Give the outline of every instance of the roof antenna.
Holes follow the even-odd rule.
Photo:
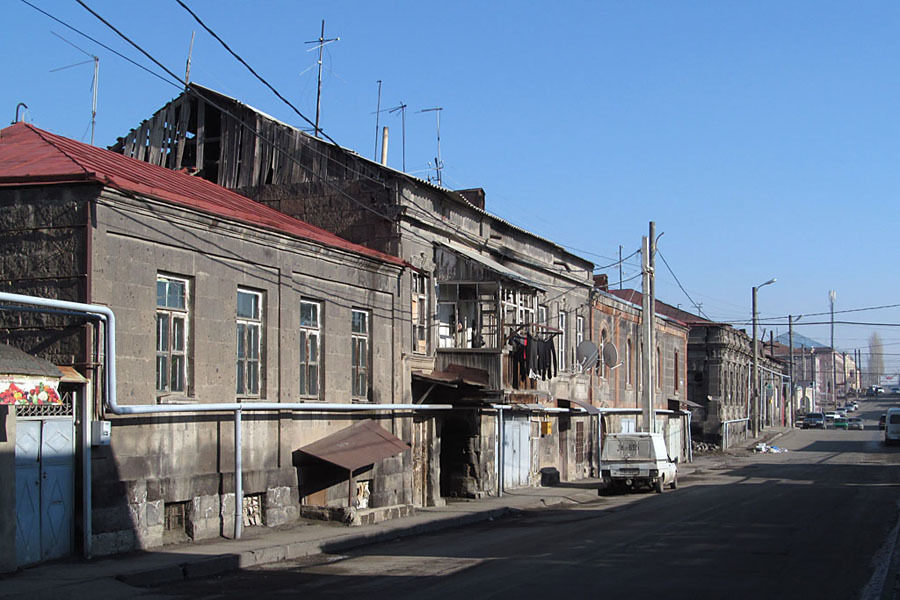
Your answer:
[[[381,112],[386,112],[393,114],[399,111],[401,114],[402,140],[402,171],[406,173],[405,158],[405,111],[408,105],[401,101],[400,105],[390,108],[382,109],[376,112],[376,118],[377,120],[377,114]],[[376,137],[376,155],[377,153],[377,135]],[[378,122],[376,119],[376,125],[377,127]]]
[[[51,30],[52,34],[80,51],[91,58],[94,64],[94,71],[92,83],[92,103],[91,132],[91,145],[94,145],[97,105],[98,89],[99,83],[98,79],[99,75],[99,58],[89,53]],[[88,60],[51,70],[50,72],[54,72],[59,71],[91,62],[91,60]]]
[[[318,75],[317,98],[315,125],[315,137],[319,137],[320,130],[319,126],[321,93],[322,75],[322,54],[323,48],[326,44],[340,40],[340,37],[328,39],[324,39],[325,21],[323,18],[321,26],[321,32],[320,37],[316,40],[305,42],[308,44],[317,44],[318,50]]]
[[[428,112],[435,112],[437,121],[437,156],[435,160],[436,179],[438,187],[442,187],[442,182],[441,171],[443,166],[441,158],[440,135],[440,112],[444,109],[441,107],[434,107],[431,108],[420,110],[419,113]]]
[[[189,48],[189,51],[186,63],[185,82],[185,89],[187,90],[190,80],[190,73],[192,57],[192,54],[195,36],[196,31],[192,31],[192,36]]]
[[[379,118],[381,110],[380,107],[381,98],[382,80],[377,80],[378,88],[378,96],[377,105],[375,113],[376,117],[375,138],[375,148],[374,153],[373,160],[377,161],[378,149]]]

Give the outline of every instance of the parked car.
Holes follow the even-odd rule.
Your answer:
[[[823,413],[808,413],[804,418],[801,424],[801,428],[806,429],[814,428],[817,429],[825,429],[825,418]]]
[[[891,387],[890,389],[890,393],[893,394],[900,394],[900,387]]]
[[[676,460],[669,457],[662,433],[610,433],[607,437],[601,455],[601,476],[604,484],[598,491],[601,495],[604,491],[633,489],[638,487],[645,486],[655,489],[657,493],[662,493],[665,486],[677,489],[677,469]]]
[[[900,408],[889,408],[886,413],[886,418],[884,434],[885,444],[892,444],[900,442]]]
[[[886,413],[884,413],[880,416],[879,421],[879,427],[880,431],[885,429],[886,417]]]
[[[836,408],[834,412],[836,417],[838,416],[846,418],[848,413],[847,409],[843,408]]]
[[[858,417],[852,417],[848,419],[848,429],[863,430],[864,426],[862,419]]]
[[[833,425],[834,429],[842,429],[847,430],[849,425],[846,417],[841,416],[837,416],[834,420]]]

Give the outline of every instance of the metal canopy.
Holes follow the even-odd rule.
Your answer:
[[[489,256],[483,255],[472,249],[457,243],[450,241],[439,241],[438,243],[448,248],[454,252],[479,263],[485,267],[497,273],[503,277],[542,291],[546,291],[545,287],[529,278],[512,270]]]
[[[46,360],[31,355],[25,352],[6,344],[0,344],[0,374],[7,375],[24,375],[40,377],[47,377],[58,379],[62,376],[61,371],[52,363]]]
[[[409,449],[409,445],[384,429],[373,420],[367,419],[299,449],[299,451],[352,471]]]
[[[570,399],[558,399],[558,402],[569,402],[573,409],[575,404],[585,410],[589,414],[600,414],[601,412],[599,408],[589,403],[580,400]]]

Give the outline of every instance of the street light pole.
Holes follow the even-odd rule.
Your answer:
[[[836,397],[836,358],[834,346],[834,305],[836,297],[836,292],[832,289],[829,293],[831,320],[830,335],[831,333],[831,354],[832,370],[831,381],[832,403],[836,411],[837,406]]]
[[[757,289],[776,282],[776,277],[764,283],[752,288],[752,392],[753,396],[751,422],[752,432],[754,438],[758,437],[760,428],[760,408],[759,385],[758,349],[757,330]]]

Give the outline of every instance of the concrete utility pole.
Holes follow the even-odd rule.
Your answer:
[[[654,221],[649,221],[649,248],[650,250],[648,262],[650,271],[649,276],[650,281],[649,316],[649,333],[648,346],[646,350],[648,356],[650,392],[650,398],[651,412],[655,404],[655,389],[661,381],[662,373],[656,372],[660,367],[654,359],[656,355],[655,307],[655,265],[656,243],[657,239]]]
[[[831,343],[831,361],[832,365],[831,386],[831,398],[834,408],[837,408],[836,395],[836,355],[834,347],[834,306],[836,295],[835,291],[831,290],[829,293],[831,320]]]
[[[789,354],[790,358],[789,369],[789,407],[787,421],[787,426],[792,426],[794,421],[794,364],[793,331],[792,327],[793,323],[793,319],[792,315],[789,315]]]
[[[757,326],[757,289],[773,283],[777,280],[774,278],[760,285],[752,287],[752,404],[751,426],[753,437],[758,437],[760,429],[760,413],[759,376]]]
[[[652,337],[652,328],[653,318],[650,305],[650,296],[652,273],[650,266],[650,243],[647,236],[643,236],[642,241],[642,337],[644,347],[641,353],[642,395],[642,409],[643,417],[642,430],[652,433],[655,429],[655,417],[653,409],[653,384],[651,368],[652,362],[651,358],[652,352],[649,344]]]

